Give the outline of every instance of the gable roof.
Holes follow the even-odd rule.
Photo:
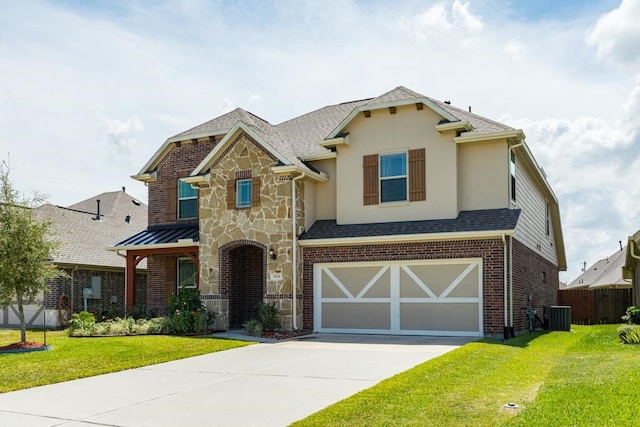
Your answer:
[[[404,105],[423,104],[442,116],[444,120],[451,122],[469,122],[472,128],[468,135],[487,134],[515,130],[510,127],[425,96],[401,85],[376,97],[326,106],[275,125],[249,112],[239,108],[168,138],[134,178],[141,179],[146,174],[152,173],[160,162],[170,151],[174,143],[197,138],[229,136],[230,133],[239,130],[252,130],[252,137],[256,138],[274,150],[277,158],[285,165],[292,165],[307,171],[311,171],[304,163],[305,159],[331,153],[329,149],[319,145],[324,140],[334,138],[362,111]],[[201,164],[198,170],[202,172],[205,165]]]
[[[147,206],[130,195],[122,191],[103,193],[67,207],[45,204],[33,210],[34,218],[41,220],[46,219],[51,220],[51,229],[54,236],[61,244],[54,256],[53,262],[61,265],[93,267],[125,268],[125,259],[113,252],[109,252],[105,249],[113,243],[147,228]],[[101,200],[100,215],[100,220],[97,220],[97,199]],[[146,268],[144,261],[139,264],[137,268]],[[129,222],[125,221],[129,215]]]
[[[608,257],[599,260],[582,273],[567,285],[565,289],[596,288],[628,288],[632,285],[623,279],[622,268],[625,264],[626,246],[622,249],[616,251]]]

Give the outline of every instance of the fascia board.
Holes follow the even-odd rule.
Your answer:
[[[438,233],[418,234],[379,236],[319,239],[299,240],[299,246],[308,247],[337,246],[364,245],[394,243],[420,242],[425,241],[460,240],[472,239],[493,238],[501,237],[503,235],[513,235],[516,230],[493,230],[489,231],[450,233]]]
[[[463,130],[469,132],[474,128],[471,123],[465,120],[466,121],[457,121],[440,124],[436,125],[435,129],[439,132],[444,132],[454,130]]]
[[[114,246],[112,246],[105,248],[109,251],[128,250],[158,249],[171,248],[178,248],[198,246],[198,242],[188,241],[179,241],[181,242],[159,244],[143,245]]]
[[[130,177],[135,180],[145,183],[154,182],[157,180],[157,173],[153,172],[154,173],[147,173],[136,175],[131,175]]]
[[[411,105],[422,103],[443,117],[452,122],[456,122],[460,120],[439,106],[431,100],[425,97],[419,97],[396,101],[392,101],[383,103],[365,104],[355,108],[351,112],[346,118],[342,120],[338,126],[328,135],[326,139],[330,139],[335,138],[361,111],[368,111],[400,106]]]
[[[167,142],[171,143],[194,139],[205,138],[213,136],[224,135],[228,133],[231,129],[220,129],[218,130],[185,136],[175,136],[168,139]]]
[[[283,166],[275,166],[270,169],[276,174],[294,174],[299,175],[303,173],[308,177],[315,181],[324,183],[328,181],[328,176],[323,172],[318,173],[307,169],[303,169],[297,166],[291,165],[287,165]]]
[[[180,180],[192,185],[206,184],[207,183],[206,178],[204,175],[194,175],[196,176],[192,176],[181,178],[180,179]]]
[[[332,147],[338,145],[349,145],[349,135],[344,135],[346,136],[342,136],[324,140],[319,143],[322,146],[326,148],[328,147]]]
[[[329,159],[333,159],[338,157],[337,152],[326,152],[328,153],[324,153],[305,157],[302,158],[303,161],[316,161]]]
[[[478,142],[499,139],[515,138],[519,139],[524,140],[525,136],[522,130],[515,130],[511,131],[505,131],[486,133],[476,133],[472,132],[459,136],[453,138],[454,142],[457,143]]]

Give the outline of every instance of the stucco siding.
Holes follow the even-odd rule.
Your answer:
[[[509,178],[509,161],[507,144],[505,140],[460,144],[458,146],[458,210],[492,209],[509,207],[509,190],[508,186]]]
[[[428,219],[456,218],[458,212],[457,205],[457,195],[456,147],[452,140],[438,133],[434,128],[442,118],[430,109],[417,110],[415,106],[398,107],[394,115],[388,109],[372,110],[369,119],[360,114],[345,130],[349,135],[350,144],[338,146],[337,171],[337,214],[336,219],[339,224],[352,224],[366,222],[385,222]],[[426,201],[382,203],[364,206],[363,201],[363,156],[375,154],[382,155],[420,148],[426,148]]]
[[[516,200],[511,204],[521,209],[521,214],[516,228],[515,237],[528,247],[548,260],[557,265],[558,261],[556,249],[554,243],[554,231],[552,225],[550,224],[549,236],[546,235],[546,206],[547,200],[540,189],[537,187],[531,177],[531,173],[523,165],[518,157],[516,157]]]
[[[327,219],[336,219],[336,184],[337,180],[336,173],[336,158],[313,162],[313,167],[322,172],[326,173],[329,179],[324,183],[318,183],[316,189],[316,218],[320,220]]]
[[[309,180],[304,180],[304,222],[300,225],[304,226],[305,230],[309,229],[317,219],[317,209],[316,205],[317,199],[317,183]]]

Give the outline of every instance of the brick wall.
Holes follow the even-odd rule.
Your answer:
[[[557,305],[559,284],[559,271],[558,267],[514,238],[513,243],[513,283],[514,327],[515,331],[522,331],[528,328],[526,316],[527,300],[528,295],[532,295],[531,304],[533,309],[537,311],[538,316],[543,320],[543,306]]]
[[[177,178],[179,172],[184,171],[190,172],[197,167],[200,162],[205,158],[214,147],[215,143],[208,139],[200,139],[196,142],[187,141],[174,145],[170,152],[160,163],[157,168],[157,178],[155,182],[149,183],[148,192],[148,224],[149,226],[167,223],[166,218],[166,208],[165,189],[168,181]]]
[[[64,269],[69,276],[73,276],[73,311],[78,312],[84,310],[83,289],[91,287],[92,276],[101,276],[101,299],[87,299],[87,309],[98,317],[107,316],[111,314],[120,315],[124,314],[125,294],[124,284],[125,280],[124,271],[108,271],[79,269],[75,271],[71,269]],[[58,309],[61,295],[71,296],[71,278],[58,278],[49,282],[49,289],[45,294],[45,305],[47,309]],[[138,273],[137,278],[137,301],[145,301],[147,275]],[[111,300],[112,295],[118,300],[113,304]]]
[[[313,329],[313,263],[319,263],[400,260],[465,258],[479,257],[483,259],[483,294],[484,314],[483,318],[485,334],[502,334],[504,325],[503,304],[503,245],[501,239],[478,239],[480,240],[425,242],[395,244],[328,247],[311,247],[303,248],[303,297],[304,307],[303,320],[305,329]]]
[[[165,286],[166,278],[165,276],[166,272],[166,258],[176,258],[176,256],[170,255],[150,255],[147,259],[148,276],[146,290],[146,301],[147,309],[161,315],[166,314],[167,303]]]

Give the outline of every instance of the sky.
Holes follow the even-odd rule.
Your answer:
[[[10,178],[15,188],[28,195],[35,191],[47,194],[51,203],[66,206],[104,192],[122,189],[146,202],[146,187],[131,179],[167,138],[240,106],[274,124],[327,105],[376,96],[401,85],[473,112],[523,130],[528,144],[559,199],[568,265],[560,280],[571,282],[580,272],[583,261],[590,265],[619,249],[618,242],[640,229],[640,187],[637,180],[640,158],[640,0],[572,0],[310,1],[147,1],[25,0],[4,3],[0,21],[0,160],[11,162]]]

